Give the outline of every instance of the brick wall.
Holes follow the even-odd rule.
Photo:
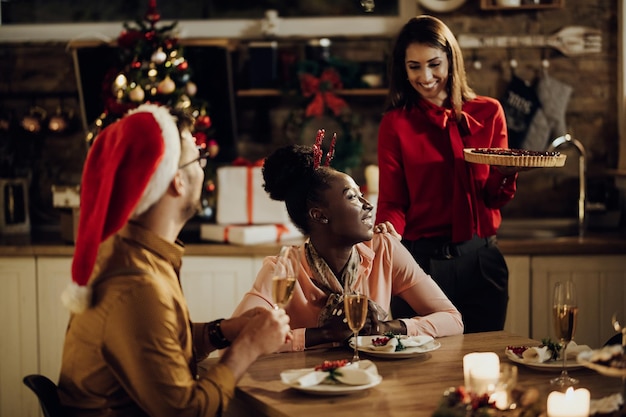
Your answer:
[[[617,7],[614,0],[566,0],[564,9],[537,11],[481,11],[476,1],[470,1],[453,13],[439,15],[457,35],[465,33],[510,35],[529,34],[551,34],[566,26],[580,25],[601,29],[603,42],[602,53],[568,58],[552,48],[496,48],[464,51],[470,83],[479,94],[501,97],[511,76],[510,60],[514,58],[519,63],[515,74],[532,83],[541,71],[543,58],[549,60],[549,75],[574,88],[567,107],[566,119],[569,132],[583,143],[588,153],[591,194],[599,189],[611,190],[613,179],[604,175],[603,169],[617,167],[618,141],[616,106],[617,82]],[[34,105],[41,106],[52,114],[59,105],[72,109],[78,115],[78,97],[72,59],[64,44],[54,43],[0,44],[0,115],[10,115],[15,122],[9,131],[0,130],[0,150],[10,140],[25,144],[31,158],[26,170],[32,181],[33,224],[45,224],[56,221],[56,211],[51,209],[50,184],[78,184],[86,148],[80,120],[69,133],[55,135],[45,131],[39,134],[26,134],[16,122]],[[575,163],[561,170],[539,170],[520,174],[518,197],[504,210],[505,216],[569,216],[574,212],[577,188]],[[376,161],[376,129],[383,107],[384,97],[357,100],[354,105],[363,111],[364,165]],[[249,136],[243,136],[239,148],[241,155],[255,157],[266,153],[275,143],[259,143]],[[277,107],[271,113],[272,137],[280,142],[282,121],[286,117],[285,108],[274,102]],[[351,51],[336,51],[360,59],[367,45],[360,45]],[[357,180],[363,181],[362,169],[356,169],[353,173]],[[470,64],[475,60],[481,61],[481,69],[476,69]],[[247,123],[246,117],[240,117],[240,123]],[[607,193],[596,192],[601,199]]]

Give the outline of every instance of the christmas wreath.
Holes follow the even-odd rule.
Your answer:
[[[331,65],[323,66],[306,61],[301,63],[298,71],[299,89],[301,97],[302,105],[291,111],[285,123],[286,136],[296,143],[309,144],[311,139],[319,129],[323,129],[330,134],[337,133],[337,139],[332,167],[347,172],[360,165],[363,150],[360,130],[361,120],[359,115],[351,111],[350,107],[346,101],[337,95],[337,90],[341,90],[344,85],[341,69]]]

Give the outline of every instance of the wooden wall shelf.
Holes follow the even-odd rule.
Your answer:
[[[523,10],[535,10],[550,9],[554,9],[563,8],[565,0],[541,0],[539,4],[522,4],[519,6],[504,6],[497,4],[497,0],[481,0],[480,6],[482,10],[504,10],[508,11]]]
[[[334,91],[337,95],[344,96],[385,96],[389,91],[385,88],[365,88],[361,89],[347,89]],[[247,89],[245,90],[238,90],[236,94],[239,97],[258,97],[279,96],[284,95],[291,96],[292,92],[284,92],[278,89]]]

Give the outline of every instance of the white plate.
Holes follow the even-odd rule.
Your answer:
[[[590,351],[586,352],[582,352],[578,355],[577,359],[580,364],[597,372],[603,375],[613,377],[626,377],[626,369],[623,369],[605,366],[597,363],[591,362],[589,360],[594,351]]]
[[[374,381],[368,384],[362,385],[348,385],[337,383],[339,384],[321,384],[305,387],[299,385],[295,380],[291,383],[287,382],[283,378],[283,373],[296,372],[304,372],[304,374],[313,370],[312,368],[308,370],[298,370],[284,371],[281,375],[281,379],[284,384],[299,391],[315,395],[334,396],[347,395],[368,389],[378,385],[382,380],[382,376],[378,375]]]
[[[436,340],[432,340],[422,345],[414,347],[408,347],[401,351],[387,352],[373,349],[371,341],[377,338],[384,337],[384,335],[375,335],[371,336],[359,336],[359,340],[358,351],[375,357],[395,359],[410,358],[421,356],[428,352],[430,352],[440,348],[441,344]],[[354,338],[350,338],[350,347],[354,348]]]
[[[518,356],[510,350],[506,349],[505,353],[508,359],[516,363],[521,364],[532,369],[544,371],[559,371],[559,372],[563,369],[563,365],[562,360],[555,360],[544,362],[540,362],[528,361]],[[582,368],[583,366],[574,359],[568,359],[566,362],[565,369],[569,370],[573,370]]]

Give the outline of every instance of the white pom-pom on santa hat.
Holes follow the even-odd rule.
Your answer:
[[[141,215],[162,197],[177,171],[181,153],[180,136],[175,119],[167,108],[152,104],[144,104],[131,111],[121,119],[104,129],[95,140],[89,152],[84,166],[81,187],[79,223],[72,266],[72,282],[62,294],[62,302],[72,313],[81,313],[91,306],[91,290],[88,284],[96,259],[99,245],[126,224],[130,217]]]

